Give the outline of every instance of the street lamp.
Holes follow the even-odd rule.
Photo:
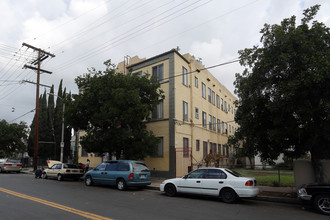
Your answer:
[[[50,95],[56,96],[61,99],[63,104],[62,119],[62,124],[61,139],[60,147],[61,151],[60,156],[60,161],[63,162],[63,157],[64,141],[64,116],[65,106],[65,102],[64,102],[62,97],[59,96],[52,93],[47,93]]]

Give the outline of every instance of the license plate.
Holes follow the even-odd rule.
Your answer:
[[[141,174],[140,177],[140,179],[146,179],[146,175],[145,174]]]
[[[79,172],[76,170],[72,170],[72,172]]]

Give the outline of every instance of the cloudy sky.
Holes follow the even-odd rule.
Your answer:
[[[274,24],[280,23],[282,19],[296,15],[299,24],[304,9],[316,4],[321,4],[321,8],[316,19],[330,26],[330,5],[328,0],[46,0],[0,0],[0,26],[1,30],[0,41],[0,120],[4,119],[9,123],[24,121],[30,126],[34,114],[36,89],[34,84],[20,82],[25,80],[36,82],[36,72],[21,68],[38,55],[32,50],[22,46],[23,42],[52,53],[56,57],[43,61],[41,68],[52,72],[52,74],[42,74],[40,84],[54,85],[56,92],[61,78],[64,86],[73,93],[77,93],[77,87],[74,81],[76,77],[86,72],[87,68],[94,67],[100,70],[104,69],[103,62],[109,58],[116,64],[124,60],[125,55],[149,58],[179,46],[181,54],[189,53],[200,59],[206,67],[234,60],[238,57],[238,50],[251,47],[258,44],[261,36],[259,32],[265,23]],[[234,87],[235,73],[242,72],[242,67],[237,63],[214,68],[210,70],[213,75],[233,93]],[[45,90],[50,91],[45,87],[40,87],[40,94]]]

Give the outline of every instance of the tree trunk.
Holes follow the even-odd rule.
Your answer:
[[[315,153],[314,154],[311,150],[311,160],[314,172],[314,176],[317,183],[324,183],[323,169],[320,159],[316,158]]]

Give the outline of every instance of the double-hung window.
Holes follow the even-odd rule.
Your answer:
[[[164,76],[163,75],[163,64],[159,64],[161,65],[154,66],[152,69],[152,77],[158,81],[162,81]]]
[[[187,138],[183,138],[183,157],[189,157],[189,139]]]
[[[209,115],[209,129],[212,130],[212,117],[213,116]]]
[[[198,88],[198,79],[199,78],[195,77],[195,87]]]
[[[217,108],[220,108],[220,99],[219,95],[216,95],[216,102]]]
[[[198,119],[199,119],[199,110],[196,106],[195,108],[195,118]]]
[[[152,114],[152,119],[162,119],[163,117],[163,101],[161,101],[156,107],[153,111]]]
[[[221,128],[221,124],[219,119],[217,119],[217,131],[219,134],[221,130],[220,126]]]
[[[207,116],[206,112],[203,111],[202,114],[202,121],[203,127],[207,127]]]
[[[188,103],[184,101],[183,102],[183,119],[184,121],[188,121]]]
[[[211,90],[212,89],[208,88],[208,100],[211,104]]]
[[[212,104],[215,105],[215,93],[216,92],[212,91]]]
[[[206,99],[206,86],[203,82],[202,85],[202,97]]]
[[[183,84],[187,86],[188,85],[188,81],[187,70],[185,67],[182,67],[182,73],[183,79],[182,77],[183,81]]]
[[[213,117],[213,130],[216,131],[216,119],[217,118]]]

